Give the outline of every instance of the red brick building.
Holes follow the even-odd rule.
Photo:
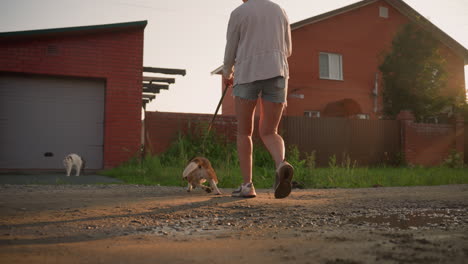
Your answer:
[[[128,160],[139,152],[141,144],[141,121],[143,53],[144,30],[148,21],[65,28],[0,33],[0,169],[57,169],[63,167],[62,160],[65,155],[73,152],[81,155],[87,159],[87,168],[94,169],[110,168]]]
[[[290,74],[288,97],[288,106],[285,112],[286,116],[333,116],[352,117],[375,119],[379,117],[382,108],[381,99],[381,78],[378,68],[382,61],[384,52],[390,49],[393,38],[398,30],[405,24],[412,22],[430,32],[440,41],[442,53],[446,58],[449,76],[449,82],[444,93],[448,95],[454,95],[465,90],[464,67],[468,62],[468,50],[458,43],[401,0],[364,0],[351,5],[292,24],[293,55],[289,58]],[[228,96],[224,99],[222,111],[224,115],[234,115],[233,98]],[[213,73],[220,73],[219,68]]]

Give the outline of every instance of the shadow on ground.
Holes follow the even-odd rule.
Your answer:
[[[67,177],[66,175],[55,173],[42,173],[40,174],[0,174],[0,184],[24,185],[31,184],[43,184],[47,185],[64,184],[76,184],[80,185],[85,184],[114,184],[123,183],[123,181],[114,178],[98,175],[91,175],[71,176]]]

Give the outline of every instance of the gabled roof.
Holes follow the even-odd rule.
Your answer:
[[[36,30],[18,31],[12,32],[4,32],[0,33],[0,39],[4,40],[13,39],[35,37],[53,36],[60,35],[72,35],[81,34],[98,33],[118,31],[134,28],[145,28],[147,24],[146,20],[142,21],[139,21],[98,25],[86,26],[72,27],[60,28],[44,29]]]
[[[434,34],[434,36],[460,56],[464,58],[464,64],[468,66],[468,50],[463,46],[444,32],[407,4],[401,0],[381,0],[384,1],[396,9],[408,18],[409,20]],[[380,1],[380,0],[363,0],[347,6],[337,9],[291,24],[291,30],[296,30],[305,26],[351,11],[374,3]],[[222,74],[222,64],[221,66],[212,71],[211,74]]]
[[[468,50],[455,40],[440,29],[402,0],[382,0],[396,9],[405,16],[412,22],[420,26],[424,29],[430,32],[445,45],[464,58],[465,65],[468,65]],[[364,0],[329,12],[328,12],[291,24],[291,29],[295,30],[314,23],[360,8],[374,3],[381,0]]]
[[[211,75],[217,74],[221,74],[222,73],[223,65],[220,66],[211,72]]]

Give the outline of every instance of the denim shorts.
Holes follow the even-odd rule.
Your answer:
[[[233,87],[232,95],[243,99],[252,100],[257,100],[260,95],[262,99],[275,103],[285,103],[287,94],[287,80],[282,76],[276,77],[264,80],[260,80],[249,83],[242,84],[238,84]]]

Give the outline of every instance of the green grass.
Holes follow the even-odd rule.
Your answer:
[[[387,168],[355,168],[351,169],[341,168],[318,168],[310,171],[305,175],[301,175],[300,181],[304,182],[306,187],[313,188],[332,188],[336,187],[345,188],[358,188],[378,186],[383,186],[387,187],[394,186],[424,186],[454,184],[468,184],[468,169],[439,167],[427,168]]]
[[[351,168],[340,167],[316,168],[306,168],[292,164],[295,166],[295,180],[301,183],[307,188],[361,188],[377,186],[422,186],[456,184],[468,184],[468,168],[456,168],[438,167],[426,168],[418,167],[414,168],[404,167],[397,168],[385,167],[378,167],[372,168],[367,167]],[[146,157],[141,163],[135,160],[116,168],[102,172],[102,174],[120,179],[129,184],[155,185],[172,186],[184,186],[187,184],[182,179],[182,172],[185,166],[162,166],[160,157]],[[224,188],[236,188],[242,181],[239,166],[235,165],[213,163],[220,182],[219,187]],[[253,172],[254,178],[254,182],[257,188],[271,188],[274,180],[274,169],[272,166],[266,167],[260,167],[256,166]]]
[[[220,188],[236,188],[241,183],[242,179],[237,159],[237,152],[234,144],[213,132],[208,135],[205,144],[205,148],[201,150],[205,130],[202,126],[192,135],[184,136],[180,135],[168,151],[159,156],[148,156],[141,160],[134,159],[118,167],[101,172],[100,174],[117,178],[129,184],[176,186],[185,186],[186,182],[182,180],[182,173],[189,159],[198,155],[202,155],[210,160],[217,174]],[[356,167],[348,157],[342,164],[337,164],[335,157],[331,157],[328,166],[324,168],[315,168],[315,153],[308,154],[305,159],[300,159],[298,149],[293,147],[288,150],[287,158],[295,168],[295,180],[307,188],[363,188],[377,186],[424,186],[454,184],[468,184],[468,167],[460,168],[452,168],[446,165],[444,166],[427,168],[421,167],[390,167],[383,165],[379,167]],[[260,142],[255,142],[254,156],[253,180],[257,188],[272,188],[275,174],[274,164],[269,154]]]

